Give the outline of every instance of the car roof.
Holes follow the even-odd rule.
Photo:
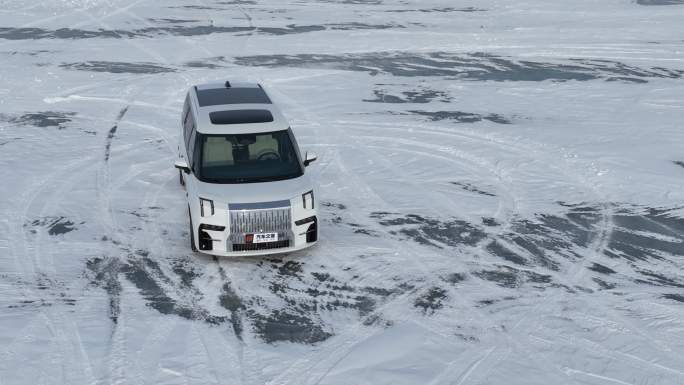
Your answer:
[[[191,89],[197,114],[197,132],[205,134],[239,134],[269,132],[289,129],[289,124],[277,107],[272,103],[270,98],[260,84],[243,82],[216,82],[196,85]]]

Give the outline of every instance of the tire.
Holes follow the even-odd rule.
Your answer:
[[[195,245],[194,233],[191,216],[190,212],[190,208],[188,208],[189,219],[190,227],[190,243],[191,249],[193,252],[197,252],[198,251]]]

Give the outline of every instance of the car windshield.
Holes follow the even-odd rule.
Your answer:
[[[200,180],[211,183],[245,183],[264,182],[294,178],[301,176],[303,171],[298,155],[298,151],[290,130],[251,134],[201,135],[199,139],[200,155],[199,164],[200,162],[199,174]]]

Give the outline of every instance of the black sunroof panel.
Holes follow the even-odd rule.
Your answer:
[[[222,88],[199,90],[197,92],[198,101],[200,107],[229,104],[271,104],[271,101],[266,94],[261,88],[251,88],[238,87],[234,88]]]
[[[262,123],[273,122],[273,117],[270,111],[266,110],[230,110],[228,111],[218,111],[209,113],[211,123],[216,125],[229,124]]]

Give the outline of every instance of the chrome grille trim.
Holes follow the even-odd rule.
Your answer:
[[[274,232],[278,233],[278,241],[291,240],[294,238],[292,230],[291,219],[291,207],[276,208],[245,210],[229,210],[230,230],[229,241],[231,244],[228,250],[232,249],[232,245],[245,244],[245,235],[264,232]]]

